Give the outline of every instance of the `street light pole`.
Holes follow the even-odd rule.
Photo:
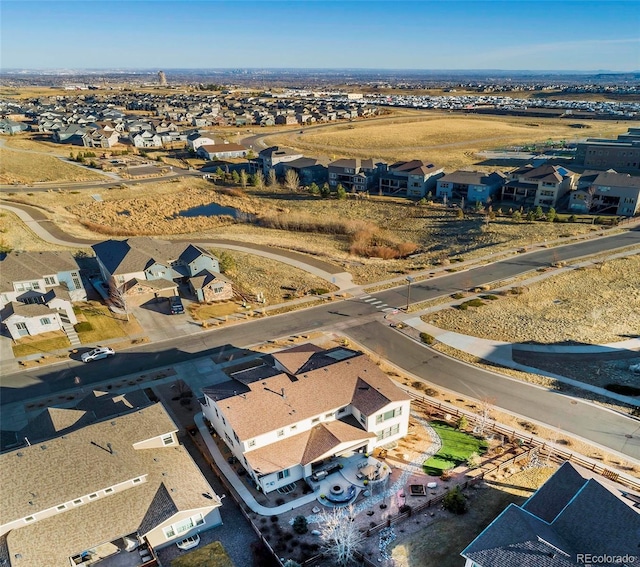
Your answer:
[[[413,282],[414,282],[414,278],[410,276],[406,276],[407,286],[407,298],[406,311],[407,313],[409,309],[410,299],[410,287]]]

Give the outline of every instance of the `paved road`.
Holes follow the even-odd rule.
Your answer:
[[[74,377],[79,375],[85,387],[121,375],[143,372],[200,356],[212,356],[236,347],[247,346],[270,339],[322,328],[350,334],[368,348],[391,360],[399,366],[432,382],[476,398],[488,397],[496,399],[496,405],[550,425],[559,427],[640,460],[640,422],[585,403],[572,404],[563,396],[495,375],[433,352],[394,332],[382,324],[381,305],[400,306],[406,304],[406,285],[398,289],[381,292],[374,296],[385,303],[374,305],[368,297],[333,303],[306,310],[267,318],[161,342],[143,345],[121,352],[107,363],[102,361],[86,365],[76,361],[69,361],[53,367],[32,369],[0,378],[0,405],[18,402],[74,387]],[[423,300],[546,265],[557,259],[565,259],[623,246],[640,243],[640,231],[636,231],[516,257],[465,272],[455,273],[412,286],[411,296],[415,300]]]

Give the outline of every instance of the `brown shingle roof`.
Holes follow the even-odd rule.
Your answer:
[[[271,356],[283,366],[286,371],[292,374],[296,374],[311,357],[315,353],[321,352],[325,350],[311,343],[306,343],[286,350],[275,353]]]
[[[47,275],[51,275],[67,271],[78,271],[79,267],[70,252],[62,251],[55,252],[47,251],[45,252],[12,252],[0,261],[0,291],[13,291],[13,282],[40,279]]]
[[[2,489],[2,524],[75,499],[138,476],[145,476],[146,481],[115,493],[11,531],[7,538],[9,557],[22,556],[20,565],[32,567],[69,567],[68,557],[102,543],[139,530],[143,532],[153,527],[153,521],[161,521],[177,510],[207,509],[218,503],[204,496],[211,488],[184,448],[178,445],[149,449],[133,449],[134,443],[174,431],[176,427],[160,403],[108,421],[91,425],[62,437],[0,455],[0,474],[4,486],[11,486],[11,490]],[[108,452],[108,442],[114,451]]]
[[[259,381],[248,384],[248,390],[239,395],[226,397],[219,405],[230,425],[241,440],[246,440],[308,418],[354,403],[354,398],[369,410],[380,407],[381,402],[405,401],[409,399],[364,353],[292,377],[284,373]],[[369,393],[358,388],[366,386],[372,389]]]

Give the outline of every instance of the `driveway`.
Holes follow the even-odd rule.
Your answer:
[[[201,331],[202,327],[192,319],[188,312],[189,300],[183,298],[183,303],[185,307],[185,313],[173,315],[170,312],[170,306],[167,298],[159,298],[158,301],[152,300],[140,306],[132,308],[132,312],[145,331],[151,341],[160,341],[180,336],[192,334]]]

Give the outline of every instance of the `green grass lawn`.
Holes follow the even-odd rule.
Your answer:
[[[233,563],[226,551],[220,542],[214,542],[210,544],[185,554],[175,559],[171,563],[171,567],[234,567]]]
[[[108,307],[91,305],[91,306],[82,307],[77,311],[77,315],[83,315],[86,320],[91,326],[90,330],[78,332],[78,336],[82,344],[95,343],[107,339],[123,337],[127,335],[125,327],[126,321],[122,320],[109,311]]]
[[[68,338],[65,334],[60,335],[56,333],[56,336],[42,338],[38,340],[37,337],[25,339],[20,339],[18,343],[12,347],[15,358],[25,357],[30,355],[39,354],[43,355],[55,350],[63,349],[67,349],[71,346]]]
[[[467,461],[467,460],[473,453],[482,454],[486,451],[488,445],[486,441],[477,438],[469,434],[458,430],[447,423],[440,421],[435,421],[430,424],[434,429],[442,441],[442,446],[438,453],[423,463],[423,467],[427,473],[438,477],[442,471],[447,470]]]

